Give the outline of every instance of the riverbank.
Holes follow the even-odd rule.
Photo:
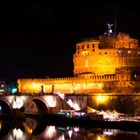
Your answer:
[[[41,123],[46,123],[46,125],[64,126],[71,126],[88,127],[98,128],[115,129],[135,131],[140,131],[140,122],[132,121],[112,121],[96,120],[92,120],[84,118],[68,118],[63,116],[53,115],[49,114],[51,115],[33,116],[35,115],[27,115],[27,117],[29,117],[33,118]]]
[[[0,116],[0,120],[6,120],[23,121],[23,123],[26,119],[27,118],[31,118],[35,120],[39,123],[42,123],[49,126],[51,125],[58,126],[74,126],[85,127],[100,128],[113,129],[117,129],[129,131],[140,131],[140,122],[134,121],[112,121],[96,120],[92,120],[85,118],[69,118],[62,116],[51,114],[41,115],[37,115],[29,114],[16,116],[5,114],[7,115],[2,115]]]

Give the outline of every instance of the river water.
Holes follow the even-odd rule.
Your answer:
[[[128,131],[113,129],[109,129],[93,128],[89,127],[67,126],[49,126],[44,123],[40,123],[31,118],[27,118],[23,121],[11,121],[10,119],[8,120],[2,121],[4,120],[0,120],[0,140],[140,140],[140,132],[132,131]]]

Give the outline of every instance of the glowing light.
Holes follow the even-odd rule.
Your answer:
[[[29,127],[26,131],[29,133],[27,134],[32,134],[33,130],[30,128]]]
[[[17,88],[13,88],[12,91],[12,93],[16,93],[17,92]]]
[[[78,132],[79,131],[79,127],[74,127],[74,132]]]
[[[92,108],[88,106],[87,107],[87,113],[90,113],[95,112],[93,113],[98,112],[99,112],[99,111]]]
[[[0,92],[3,92],[4,90],[5,89],[0,89]]]
[[[116,136],[114,135],[118,134],[119,130],[111,129],[107,129],[106,131],[106,128],[103,132],[103,135],[112,136],[110,135]]]
[[[2,127],[2,121],[0,121],[0,131]]]
[[[72,136],[72,130],[69,130],[68,133],[70,139]]]
[[[23,105],[23,103],[25,99],[24,97],[16,97],[17,100],[13,100],[14,102],[13,103],[13,107],[14,109],[18,109],[22,107]]]
[[[104,104],[108,99],[108,97],[106,96],[98,95],[96,98],[97,105],[98,104]]]
[[[100,102],[104,102],[104,97],[102,96],[97,96],[97,101]]]
[[[118,51],[118,54],[122,54],[122,51]]]
[[[114,121],[119,120],[119,115],[121,114],[115,111],[112,112],[108,110],[106,111],[102,111],[97,114],[99,114],[103,115],[103,118],[106,119],[111,120],[109,121]]]
[[[49,139],[53,139],[51,138],[55,137],[56,133],[56,129],[55,126],[48,126],[46,129],[45,133],[45,137]]]
[[[70,98],[67,102],[71,107],[78,111],[79,109],[80,111],[80,108],[78,104],[79,103],[73,103],[71,99]]]
[[[16,139],[19,139],[23,137],[23,133],[21,129],[17,128],[19,129],[14,128],[16,129],[13,129],[13,134]]]
[[[97,140],[106,140],[106,138],[102,135],[98,135],[97,138]]]
[[[101,140],[101,136],[99,136],[98,135],[97,140]]]
[[[60,92],[56,92],[57,95],[64,100],[65,96],[65,94],[63,94]]]
[[[112,30],[110,28],[109,33],[112,33]]]
[[[114,134],[110,131],[104,131],[103,134],[106,135],[110,136]]]
[[[32,134],[33,130],[33,129],[29,127],[26,123],[23,122],[23,124],[27,133],[30,134]]]
[[[58,100],[54,97],[56,96],[46,96],[45,99],[49,107],[56,107],[57,101]]]
[[[62,135],[57,139],[60,140],[65,140],[64,134]]]

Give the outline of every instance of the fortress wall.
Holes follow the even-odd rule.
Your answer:
[[[96,52],[88,51],[88,55],[84,55],[83,57],[82,53],[86,51],[81,50],[83,51],[79,52],[79,54],[75,54],[73,59],[74,65],[74,73],[77,74],[86,72],[90,72],[97,75],[102,74],[111,74],[115,73],[115,69],[117,68],[126,67],[139,67],[140,57],[140,49],[98,49],[94,51]]]
[[[133,115],[140,115],[140,98],[139,94],[137,97],[136,95],[134,96],[130,95],[126,96],[122,95],[118,96],[113,95],[108,96],[100,95],[94,96],[96,95],[90,95],[92,96],[88,96],[88,106],[93,108],[97,110],[109,110],[111,111],[116,110],[117,112]]]
[[[56,78],[38,79],[18,79],[17,84],[18,82],[18,88],[19,92],[24,93],[40,93],[41,91],[42,86],[45,93],[51,93],[52,91],[52,86],[54,86],[55,91],[65,93],[73,93],[74,91],[77,93],[89,93],[94,91],[95,92],[102,92],[102,89],[104,85],[103,82],[106,81],[112,81],[117,80],[116,76],[114,75],[107,75],[103,76],[100,75],[96,76],[91,76],[88,78],[81,77],[63,78]]]
[[[121,71],[118,70],[117,73],[119,74],[115,75],[101,75],[91,76],[88,78],[79,77],[67,78],[61,78],[43,79],[18,79],[18,88],[19,92],[24,93],[41,93],[43,87],[43,92],[46,93],[51,93],[53,89],[56,92],[60,92],[65,94],[70,93],[84,93],[88,94],[93,93],[100,93],[104,92],[109,93],[109,92],[116,93],[125,93],[123,94],[139,92],[140,90],[140,82],[136,81],[130,81],[131,79],[129,78],[131,78],[126,72],[123,74],[121,74]]]
[[[103,83],[99,82],[99,80],[93,80],[92,78],[88,79],[84,79],[80,77],[75,77],[77,78],[68,78],[46,79],[18,79],[18,88],[19,92],[24,93],[39,93],[41,92],[41,88],[43,85],[43,91],[46,93],[51,93],[53,88],[55,92],[68,93],[74,93],[72,92],[80,93],[84,93],[93,91],[94,88],[95,92],[102,92]]]

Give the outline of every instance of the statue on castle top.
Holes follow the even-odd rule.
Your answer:
[[[108,24],[110,23],[107,24],[108,28],[108,34],[111,34],[112,32],[112,26],[115,24]]]

